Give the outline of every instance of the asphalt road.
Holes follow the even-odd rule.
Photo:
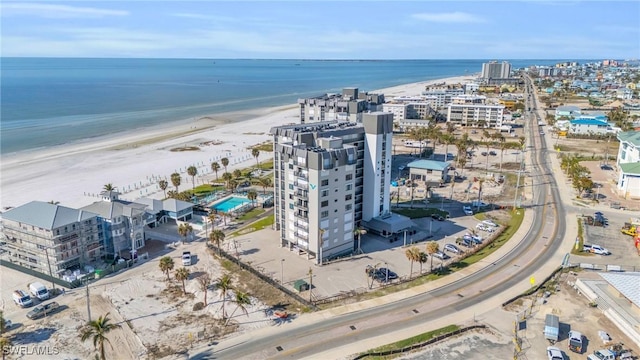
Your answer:
[[[529,118],[528,145],[532,152],[532,172],[536,178],[534,189],[534,204],[527,210],[535,212],[532,226],[524,239],[512,239],[520,243],[499,260],[470,275],[439,288],[397,301],[334,317],[330,316],[314,323],[289,326],[246,337],[243,341],[224,341],[216,346],[191,353],[191,359],[219,358],[224,359],[257,358],[271,358],[296,359],[313,356],[327,349],[340,347],[409,327],[427,323],[440,318],[453,316],[458,312],[482,301],[497,296],[519,283],[528,280],[529,276],[544,265],[561,244],[566,229],[563,221],[557,222],[558,214],[564,214],[557,185],[548,164],[548,153],[544,139],[537,130],[537,119]]]

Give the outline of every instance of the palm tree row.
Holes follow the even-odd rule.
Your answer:
[[[439,251],[439,244],[434,241],[427,242],[427,243],[425,248],[426,252],[422,252],[417,246],[413,246],[405,250],[405,255],[410,262],[411,262],[410,277],[411,278],[413,271],[413,263],[417,261],[420,265],[420,274],[422,274],[422,266],[427,260],[430,254],[431,259],[430,270],[431,272],[433,269],[433,255]]]
[[[574,187],[578,191],[580,196],[584,191],[593,190],[594,184],[590,177],[590,172],[588,168],[579,164],[580,159],[576,156],[566,155],[562,154],[561,159],[560,168],[566,173],[571,180]]]

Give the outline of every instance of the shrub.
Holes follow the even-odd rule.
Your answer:
[[[199,311],[203,309],[204,309],[204,304],[203,302],[199,302],[195,304],[194,303],[193,310],[194,311]]]

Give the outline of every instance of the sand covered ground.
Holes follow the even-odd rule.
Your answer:
[[[186,168],[194,164],[198,168],[197,185],[216,178],[210,167],[211,162],[227,157],[230,161],[228,171],[256,164],[249,147],[272,139],[268,134],[271,127],[299,122],[298,105],[292,105],[205,116],[147,129],[142,129],[45,149],[2,155],[1,168],[1,208],[15,207],[34,200],[59,202],[64,206],[81,207],[94,202],[105,184],[111,183],[123,194],[122,198],[132,200],[144,196],[163,198],[163,193],[157,186],[158,181],[176,171],[183,175],[181,189],[191,188],[191,177],[186,175]],[[445,82],[449,84],[462,83],[473,80],[470,75],[408,84],[379,90],[361,89],[370,92],[382,92],[387,97],[420,94],[428,84]],[[195,151],[174,151],[184,146],[200,148]],[[271,153],[262,152],[258,160],[262,161],[272,157]]]

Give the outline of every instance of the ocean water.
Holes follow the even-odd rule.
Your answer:
[[[211,114],[295,103],[297,99],[335,92],[341,92],[344,87],[359,87],[363,92],[413,82],[478,73],[486,60],[327,61],[317,60],[266,60],[140,59],[38,58],[2,58],[0,77],[1,104],[0,111],[0,151],[5,154],[58,145],[80,140]],[[561,60],[513,60],[513,67],[553,64]]]

